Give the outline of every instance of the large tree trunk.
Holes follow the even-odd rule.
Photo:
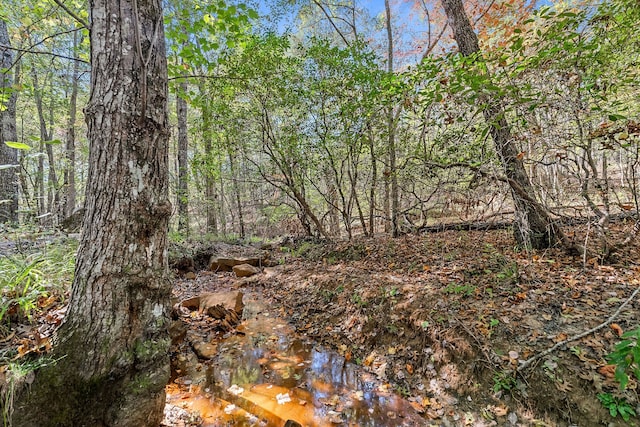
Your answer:
[[[178,122],[178,187],[176,192],[178,212],[178,230],[183,233],[188,234],[189,230],[188,205],[188,138],[187,115],[187,101],[181,96],[186,93],[188,88],[186,80],[180,83],[179,92],[176,98],[176,111]]]
[[[13,80],[11,75],[13,68],[14,54],[10,49],[0,48],[0,95],[9,96],[3,108],[0,108],[0,166],[6,166],[0,169],[0,223],[12,222],[17,224],[18,220],[18,178],[16,173],[18,164],[17,150],[5,145],[5,141],[17,141],[16,122],[16,94],[13,90]],[[0,45],[11,47],[10,40],[7,28],[6,22],[0,18]]]
[[[58,362],[38,369],[33,385],[20,390],[12,419],[14,426],[158,426],[161,420],[165,399],[164,388],[169,379],[168,335],[170,283],[168,277],[166,239],[171,206],[167,195],[168,175],[167,74],[161,0],[91,0],[91,33],[92,84],[90,100],[85,110],[90,144],[89,171],[85,206],[86,210],[70,302],[65,320],[57,333],[52,356]]]
[[[515,207],[515,237],[518,244],[527,248],[541,249],[553,246],[560,237],[558,228],[549,217],[547,213],[538,202],[522,161],[518,156],[519,152],[512,139],[509,125],[505,117],[505,113],[499,103],[485,98],[482,103],[488,105],[483,111],[484,117],[489,126],[496,150],[499,155],[508,181],[510,185]],[[462,0],[442,0],[449,24],[453,31],[454,37],[462,54],[468,56],[475,54],[480,51],[477,37],[464,10]]]

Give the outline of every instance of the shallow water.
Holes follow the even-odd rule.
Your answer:
[[[295,333],[292,327],[269,311],[268,307],[251,295],[245,295],[245,305],[240,332],[217,342],[217,353],[199,381],[179,376],[167,389],[169,403],[199,413],[204,426],[319,426],[416,426],[425,424],[408,402],[389,391],[389,385],[381,383],[371,374],[334,352],[328,350]]]

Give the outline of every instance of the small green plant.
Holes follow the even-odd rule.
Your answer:
[[[37,268],[43,259],[28,259],[5,259],[0,266],[0,310],[0,322],[4,321],[5,316],[9,311],[17,308],[19,313],[30,319],[32,311],[37,307],[37,300],[39,296],[46,296],[46,290],[42,283],[42,272]]]
[[[633,375],[638,380],[640,380],[640,327],[634,330],[626,332],[622,335],[623,341],[616,344],[613,351],[607,356],[607,360],[616,366],[615,374],[615,378],[619,383],[622,390],[626,389],[629,382],[629,374]]]
[[[635,410],[633,408],[624,398],[615,397],[609,393],[599,393],[597,396],[602,405],[609,410],[610,415],[613,417],[617,417],[619,414],[625,421],[629,421],[631,416],[636,416]]]
[[[355,304],[360,308],[366,307],[367,303],[357,291],[354,291],[353,295],[352,293],[351,301]]]
[[[337,295],[343,292],[344,291],[344,287],[343,285],[339,285],[339,286],[332,290],[327,289],[323,289],[320,291],[323,298],[326,302],[330,302]]]
[[[54,294],[60,298],[62,298],[73,278],[74,265],[77,242],[69,240],[64,242],[49,245],[39,252],[26,255],[22,254],[0,257],[0,325],[7,323],[9,314],[14,317],[30,320],[33,314],[38,307],[38,299]]]
[[[497,272],[496,276],[500,281],[512,283],[517,283],[519,275],[518,267],[517,263],[513,262],[509,262],[503,266],[499,272]]]
[[[499,371],[494,374],[493,378],[494,384],[493,389],[495,393],[502,391],[509,391],[516,386],[516,380],[512,373],[502,370],[504,371]]]
[[[476,287],[472,285],[468,284],[460,284],[456,282],[448,284],[444,291],[449,294],[463,295],[467,297],[472,295],[475,293]]]
[[[21,361],[17,362],[13,361],[7,364],[5,374],[6,375],[3,386],[0,389],[0,411],[2,412],[3,426],[9,426],[13,411],[13,407],[15,392],[27,378],[33,372],[42,367],[57,363],[61,359],[55,359],[45,356],[34,360]]]

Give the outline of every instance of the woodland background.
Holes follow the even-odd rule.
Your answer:
[[[386,11],[379,5],[354,2],[313,2],[229,3],[173,0],[165,5],[172,111],[171,172],[175,211],[173,229],[184,236],[190,233],[238,237],[272,237],[288,233],[340,238],[386,231],[395,235],[446,222],[492,222],[512,218],[514,209],[509,187],[491,136],[491,124],[481,114],[488,105],[499,105],[510,127],[512,140],[531,182],[532,195],[554,219],[595,217],[601,233],[598,251],[606,249],[606,224],[612,215],[638,210],[638,137],[638,5],[630,1],[583,2],[475,1],[464,4],[480,40],[481,53],[470,58],[459,55],[440,3],[386,2]],[[2,6],[3,92],[3,120],[16,111],[16,133],[2,130],[2,218],[56,227],[82,207],[88,150],[82,108],[87,101],[89,84],[87,16],[83,2],[7,1]]]

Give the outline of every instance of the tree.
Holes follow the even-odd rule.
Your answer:
[[[187,81],[183,80],[179,86],[179,92],[176,97],[176,111],[178,122],[178,184],[176,192],[178,211],[178,230],[188,235],[189,229],[188,205],[188,144],[187,107],[187,101],[183,97],[188,89]]]
[[[67,316],[57,333],[52,354],[55,362],[37,369],[34,383],[18,392],[12,419],[14,426],[157,426],[161,421],[165,398],[164,388],[169,378],[168,332],[170,283],[167,276],[166,241],[171,205],[168,199],[168,173],[167,70],[161,0],[94,0],[90,3],[92,83],[90,100],[85,110],[90,144],[89,172],[85,205],[86,211]]]
[[[392,105],[387,107],[388,147],[389,162],[387,174],[390,181],[390,193],[385,185],[385,193],[389,193],[385,201],[385,208],[387,219],[391,224],[391,232],[394,237],[399,237],[399,229],[398,218],[399,202],[397,169],[396,136],[396,112]],[[390,4],[389,0],[385,0],[385,19],[387,35],[387,71],[390,76],[393,75],[394,70],[393,61],[394,57],[393,34],[391,23],[391,17]]]
[[[71,77],[71,90],[69,102],[68,118],[66,134],[65,149],[66,162],[64,172],[64,192],[63,219],[71,216],[75,210],[76,202],[76,190],[75,167],[76,154],[75,149],[76,140],[75,133],[79,72],[79,60],[73,61]],[[74,56],[78,59],[79,43],[80,43],[78,31],[74,31],[73,40],[73,48]]]
[[[18,162],[16,149],[6,146],[5,142],[17,141],[16,122],[16,94],[12,87],[13,83],[11,75],[14,56],[10,48],[10,40],[6,23],[0,16],[0,223],[18,222],[18,189],[15,168]]]
[[[528,248],[541,249],[553,246],[558,240],[560,231],[536,199],[535,193],[521,159],[520,152],[514,144],[505,114],[498,101],[490,99],[485,95],[480,103],[486,105],[482,111],[486,122],[488,123],[493,140],[513,196],[515,208],[515,235],[517,243]],[[466,14],[461,0],[441,0],[461,54],[467,57],[471,57],[480,53],[478,39]]]

